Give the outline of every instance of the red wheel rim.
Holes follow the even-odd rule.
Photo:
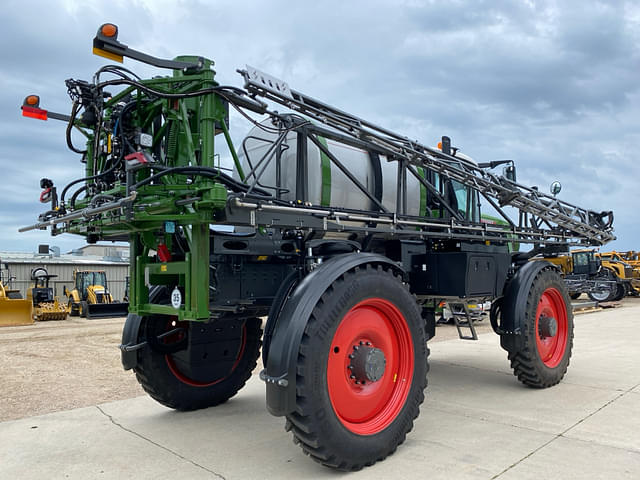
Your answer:
[[[414,351],[411,333],[404,317],[395,305],[384,299],[372,298],[361,301],[349,310],[340,323],[333,338],[330,348],[327,367],[327,383],[330,400],[338,419],[351,432],[362,435],[372,435],[384,430],[398,416],[404,405],[411,388],[414,366]],[[349,355],[360,342],[367,343],[383,352],[386,362],[384,373],[378,381],[356,384],[350,376],[350,360]]]
[[[552,368],[557,366],[564,356],[566,350],[568,333],[568,318],[565,301],[560,291],[555,288],[551,287],[545,290],[541,297],[537,308],[535,321],[536,343],[537,348],[541,361],[548,367]],[[555,336],[551,337],[546,337],[540,334],[539,325],[540,316],[553,317],[557,323],[557,331]]]
[[[242,334],[242,343],[235,361],[229,374],[224,377],[213,380],[209,382],[205,382],[197,381],[186,376],[177,366],[171,354],[165,355],[166,362],[172,374],[181,382],[193,387],[208,387],[226,380],[234,372],[243,356],[246,344],[246,325],[243,325]],[[184,326],[181,324],[187,324],[184,328],[188,328],[188,322],[177,322],[174,320],[169,323],[169,330],[178,326]]]

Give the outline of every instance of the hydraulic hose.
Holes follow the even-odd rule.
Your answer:
[[[138,182],[132,186],[133,190],[141,186],[148,184],[161,177],[171,174],[195,174],[219,180],[229,187],[233,190],[244,192],[248,191],[249,187],[216,169],[206,167],[188,166],[183,167],[172,167],[164,169]],[[265,197],[273,197],[270,193],[262,189],[254,188],[253,191],[257,192]]]

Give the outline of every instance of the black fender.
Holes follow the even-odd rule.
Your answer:
[[[283,306],[274,327],[266,365],[259,377],[266,382],[266,402],[268,411],[275,416],[286,415],[294,410],[296,399],[296,370],[299,347],[310,316],[318,301],[330,285],[346,272],[364,264],[387,265],[404,275],[406,274],[398,264],[381,255],[370,253],[350,253],[335,256],[321,264],[301,280]]]
[[[137,349],[128,351],[124,348],[136,345],[140,342],[140,337],[139,333],[141,322],[143,317],[135,314],[129,313],[123,327],[122,340],[120,347],[121,353],[121,360],[124,370],[134,369],[137,364],[138,353]],[[158,303],[163,299],[168,297],[169,292],[165,286],[152,286],[149,291],[149,298],[151,303]]]
[[[558,270],[556,266],[549,262],[541,260],[527,262],[521,267],[516,272],[506,287],[504,296],[500,299],[497,309],[500,313],[500,324],[497,331],[500,335],[501,347],[508,352],[515,352],[519,351],[523,348],[522,344],[523,340],[522,336],[524,319],[528,295],[537,274],[544,269],[550,268]],[[492,318],[492,327],[494,322]]]
[[[264,330],[262,345],[262,355],[263,365],[267,365],[269,350],[275,326],[285,303],[300,279],[300,274],[297,270],[290,273],[283,281],[273,301],[269,311],[266,324]]]
[[[140,326],[143,317],[129,313],[123,328],[121,347],[121,360],[124,370],[129,370],[133,368],[137,365],[137,350],[127,351],[122,347],[127,346],[132,346],[138,343],[138,339]]]

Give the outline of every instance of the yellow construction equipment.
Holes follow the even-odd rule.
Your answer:
[[[640,261],[638,258],[638,252],[633,251],[621,252],[613,251],[608,252],[603,252],[597,255],[604,261],[609,261],[618,262],[627,266],[631,267],[633,277],[640,278]]]
[[[6,326],[25,325],[34,323],[32,303],[28,299],[23,299],[19,291],[9,289],[3,282],[2,270],[0,270],[0,326]],[[11,278],[8,272],[8,268],[5,263],[5,269],[7,273],[7,282],[11,282]]]
[[[636,251],[628,251],[626,252],[612,252],[618,254],[624,262],[628,263],[633,269],[632,274],[633,278],[631,284],[634,291],[631,293],[634,295],[640,295],[640,253]]]
[[[640,270],[640,252],[634,251],[627,251],[625,252],[612,252],[619,255],[622,259],[628,263],[635,269]]]
[[[128,315],[128,303],[122,302],[115,302],[107,287],[107,280],[105,271],[76,271],[74,273],[74,282],[75,286],[73,290],[69,291],[65,288],[64,292],[68,299],[68,307],[72,316],[79,316],[89,318],[123,317]]]
[[[36,267],[31,274],[31,279],[35,282],[27,292],[27,298],[32,302],[33,308],[33,315],[37,321],[60,320],[65,320],[69,312],[67,305],[59,301],[58,297],[54,296],[53,288],[49,286],[50,279],[58,276],[56,275],[49,275],[47,271],[44,267]]]
[[[624,285],[624,295],[632,295],[636,296],[640,294],[640,263],[636,260],[629,260],[625,257],[636,253],[634,252],[625,252],[625,254],[615,251],[610,252],[603,252],[596,255],[601,260],[603,267],[608,268]]]
[[[625,276],[624,266],[620,262],[604,259],[593,249],[572,250],[569,254],[560,254],[536,257],[531,260],[545,260],[555,265],[560,269],[572,299],[578,298],[581,293],[587,293],[592,300],[600,302],[621,300],[631,287],[629,277]]]

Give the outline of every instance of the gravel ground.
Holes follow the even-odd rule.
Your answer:
[[[0,363],[3,367],[0,379],[0,421],[20,418],[138,396],[144,394],[132,373],[122,371],[118,346],[120,342],[124,319],[109,319],[89,320],[72,318],[62,321],[41,322],[26,326],[0,328]]]
[[[0,328],[0,363],[3,367],[0,376],[0,421],[5,421],[87,406],[144,395],[146,394],[138,384],[133,373],[123,371],[120,361],[119,345],[124,318],[91,320],[70,317],[63,321],[40,322],[32,325]],[[457,333],[454,325],[439,325],[433,342],[457,338]],[[488,319],[476,324],[478,334],[491,331]],[[254,375],[263,367],[259,363]]]

